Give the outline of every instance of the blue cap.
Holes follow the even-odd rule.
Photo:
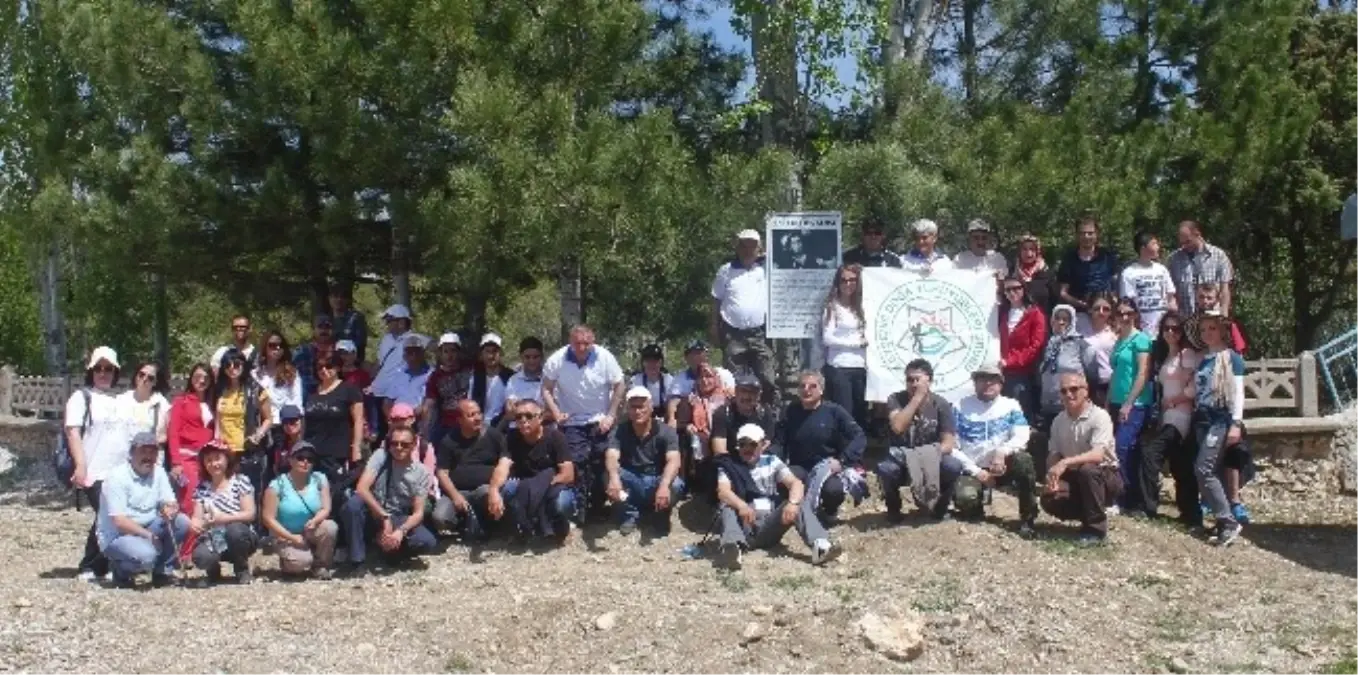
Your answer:
[[[303,417],[303,412],[295,405],[289,404],[283,406],[280,411],[280,420],[285,421],[300,419]]]

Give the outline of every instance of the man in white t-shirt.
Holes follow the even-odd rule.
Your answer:
[[[993,248],[995,240],[993,231],[989,223],[980,219],[973,219],[968,225],[968,249],[956,255],[954,259],[954,266],[958,269],[989,273],[1002,280],[1008,269],[1004,256]]]
[[[251,335],[251,322],[247,316],[241,314],[233,317],[231,322],[232,344],[223,346],[216,350],[209,361],[209,365],[215,376],[221,366],[222,359],[229,350],[236,349],[244,355],[247,361],[253,360],[255,347],[250,341]]]
[[[725,263],[718,270],[711,289],[713,301],[708,335],[714,344],[721,344],[725,355],[724,364],[729,371],[748,369],[761,379],[766,402],[772,403],[777,392],[774,376],[774,355],[766,337],[766,325],[768,301],[767,276],[764,257],[759,255],[761,239],[757,231],[748,228],[737,235],[736,256]]]
[[[602,474],[602,463],[607,447],[609,435],[615,424],[621,407],[626,382],[622,369],[610,351],[596,344],[592,329],[584,325],[577,325],[570,331],[570,343],[554,352],[544,363],[542,381],[542,396],[548,421],[553,421],[560,427],[566,439],[575,468],[575,487],[579,508],[575,516],[577,524],[583,524],[585,511],[592,507],[603,507],[602,503],[594,503],[595,498],[602,496],[602,490],[596,488],[596,481]]]
[[[1168,310],[1177,310],[1178,305],[1176,291],[1171,274],[1168,269],[1158,261],[1161,251],[1158,238],[1147,232],[1141,231],[1134,236],[1134,246],[1138,253],[1138,260],[1127,265],[1121,273],[1119,292],[1120,297],[1133,299],[1140,317],[1140,330],[1153,338],[1157,336],[1160,320]]]
[[[532,400],[542,406],[542,381],[544,362],[544,345],[540,339],[530,336],[521,340],[519,347],[520,364],[518,368],[505,384],[505,410],[501,411],[501,425],[511,429],[517,427],[517,423],[509,412],[519,401]]]

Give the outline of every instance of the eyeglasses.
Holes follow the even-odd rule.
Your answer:
[[[100,364],[102,365],[96,365],[92,370],[93,372],[98,373],[113,373],[117,369],[110,365]]]
[[[520,412],[515,415],[515,419],[522,421],[531,420],[536,419],[539,415],[539,413],[533,412]]]
[[[415,445],[413,441],[390,441],[389,446],[394,449],[402,449],[411,448]]]
[[[1108,306],[1104,305],[1098,305],[1091,308],[1091,311],[1096,313],[1103,314],[1111,312],[1112,308]]]
[[[1073,396],[1087,387],[1080,385],[1074,385],[1076,386],[1062,387],[1059,390],[1060,394],[1064,396]]]
[[[841,277],[840,282],[845,284],[850,283],[858,283],[858,277]]]
[[[142,380],[153,380],[155,377],[155,373],[151,372],[141,371],[136,374],[137,379]]]

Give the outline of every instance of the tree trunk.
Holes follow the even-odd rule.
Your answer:
[[[933,36],[937,27],[937,16],[943,12],[935,13],[934,0],[913,0],[911,12],[911,32],[907,40],[909,60],[914,66],[921,67],[925,65],[932,43]],[[943,5],[942,9],[946,9],[947,0],[942,0]]]
[[[560,298],[561,320],[561,340],[563,344],[568,342],[571,328],[585,322],[583,295],[583,274],[581,265],[578,259],[573,256],[566,256],[560,261],[558,269],[558,290]]]
[[[391,221],[392,232],[391,237],[392,246],[390,267],[391,271],[393,302],[408,307],[413,314],[414,309],[411,305],[411,297],[408,260],[406,250],[406,236],[402,227],[398,226],[399,218],[393,217]]]
[[[65,375],[68,371],[67,346],[65,324],[60,297],[60,246],[55,240],[48,244],[45,260],[38,271],[38,285],[40,293],[40,313],[45,341],[44,351],[46,375]]]
[[[1154,114],[1155,77],[1150,65],[1151,61],[1151,23],[1152,9],[1149,0],[1143,0],[1136,18],[1136,29],[1138,48],[1134,100],[1135,119],[1138,123],[1152,118]]]
[[[980,10],[982,0],[962,0],[963,33],[959,50],[963,66],[962,77],[965,100],[970,104],[974,103],[977,95],[978,73],[975,30],[977,14]]]
[[[475,345],[479,347],[480,337],[487,332],[486,316],[488,307],[488,298],[484,293],[474,292],[463,292],[464,313],[462,329],[464,345]]]
[[[157,364],[158,380],[157,384],[163,388],[168,386],[171,373],[171,359],[169,343],[169,306],[167,284],[164,272],[156,269],[152,274],[152,285],[154,290],[153,343],[154,362]]]
[[[771,106],[771,111],[761,117],[761,143],[766,147],[775,145],[798,150],[804,138],[805,130],[801,122],[801,93],[798,83],[797,66],[798,62],[796,26],[791,11],[784,6],[785,0],[764,0],[764,9],[751,15],[751,43],[760,98]]]

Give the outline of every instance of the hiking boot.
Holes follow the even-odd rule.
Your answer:
[[[1250,513],[1247,507],[1242,503],[1237,502],[1230,505],[1232,516],[1239,524],[1248,524],[1250,521]]]
[[[154,573],[152,576],[152,588],[163,588],[174,584],[175,579],[172,575],[164,573]]]
[[[88,569],[85,569],[80,571],[77,578],[80,581],[88,583],[97,583],[109,580],[109,575],[107,574],[101,576],[92,570]]]
[[[742,547],[738,544],[731,543],[723,545],[720,550],[717,561],[720,567],[732,571],[736,571],[742,569],[742,562],[743,552]]]
[[[637,521],[634,519],[627,519],[622,522],[619,527],[619,533],[623,536],[629,536],[636,532],[637,528]]]
[[[314,579],[322,581],[330,581],[333,577],[333,573],[331,569],[327,567],[321,567],[314,570],[312,575]]]
[[[906,519],[904,514],[898,509],[894,510],[888,510],[886,514],[886,519],[889,524],[898,524],[903,523]]]
[[[812,565],[823,565],[834,560],[842,553],[842,548],[835,546],[832,542],[827,539],[819,539],[814,542],[812,549]]]
[[[1244,527],[1237,523],[1227,523],[1218,526],[1217,533],[1208,540],[1211,544],[1221,547],[1228,547],[1238,539]]]
[[[1030,520],[1021,521],[1016,531],[1019,536],[1024,539],[1031,539],[1035,537],[1036,533],[1033,522]]]
[[[239,585],[250,585],[253,581],[253,575],[249,565],[244,565],[236,574],[236,583]]]
[[[123,578],[115,575],[111,576],[111,583],[114,588],[119,589],[130,590],[135,588],[135,582],[134,578],[130,577]]]
[[[672,524],[671,510],[667,510],[662,512],[655,512],[653,523],[654,536],[658,538],[663,538],[667,537],[671,534]]]
[[[346,563],[343,574],[347,578],[356,580],[360,580],[366,578],[370,572],[362,561],[356,563],[352,562]]]
[[[214,564],[206,570],[206,577],[209,584],[216,584],[222,582],[222,569],[220,564]]]

